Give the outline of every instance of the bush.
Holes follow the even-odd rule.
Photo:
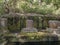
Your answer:
[[[35,33],[20,33],[25,36],[26,36],[26,39],[29,40],[40,40],[46,37],[47,34],[42,32],[39,32]]]
[[[22,37],[25,37],[21,39],[27,39],[25,40],[32,41],[30,40],[35,41],[57,41],[58,39],[59,38],[55,35],[52,35],[52,34],[45,32],[47,33],[43,32],[38,32],[34,33],[21,33],[21,35],[25,35]]]
[[[60,8],[54,12],[54,14],[59,15],[60,15]]]

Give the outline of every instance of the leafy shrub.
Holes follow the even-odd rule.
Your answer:
[[[37,41],[54,41],[58,40],[58,37],[55,35],[48,33],[42,32],[38,32],[36,33],[21,33],[21,35],[25,35],[22,37],[26,37],[24,39],[28,40],[28,41],[32,40]],[[24,38],[22,38],[22,39],[23,39]]]
[[[44,36],[45,38],[47,34],[46,33],[38,32],[36,33],[20,33],[28,38],[26,39],[29,40],[40,40],[44,38]]]
[[[54,11],[54,14],[59,15],[60,15],[60,7],[58,10]]]
[[[45,15],[46,14],[52,14],[52,12],[57,8],[55,7],[54,7],[53,3],[52,3],[48,5],[44,2],[43,1],[42,5],[38,6],[31,6],[31,7],[27,4],[21,5],[22,8],[24,12],[31,13],[37,13]]]

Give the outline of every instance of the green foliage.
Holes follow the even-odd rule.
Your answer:
[[[60,6],[60,0],[52,0],[52,3],[55,4],[53,5],[57,7],[57,10]]]
[[[51,0],[43,0],[43,2],[47,3],[45,4],[49,4],[53,1]]]
[[[60,8],[54,12],[54,14],[59,15],[60,15]]]
[[[20,32],[22,28],[25,28],[26,26],[25,20],[26,21],[25,17],[18,17],[14,18],[16,17],[12,18],[14,17],[9,17],[8,20],[8,30],[11,32]]]
[[[23,6],[22,4],[21,7],[26,14],[26,12],[29,13],[37,13],[45,15],[46,14],[52,14],[54,10],[55,12],[56,8],[53,4],[54,3],[52,3],[48,5],[44,2],[43,2],[41,6],[33,6],[31,7],[27,4],[25,2]]]
[[[27,2],[32,3],[33,3],[33,0],[26,0]]]
[[[38,1],[37,1],[33,4],[32,4],[31,8],[30,6],[31,4],[28,5],[28,2],[26,5],[22,5],[22,9],[25,11],[23,12],[32,13],[37,13],[45,15],[46,14],[55,14],[52,12],[56,11],[57,7],[58,9],[60,5],[59,3],[60,1],[58,0],[43,0],[43,1],[39,7]],[[58,3],[57,4],[57,2],[58,2]],[[25,8],[23,8],[23,7],[24,7]]]
[[[41,40],[45,38],[47,34],[47,33],[42,32],[30,33],[22,33],[21,31],[21,35],[23,35],[27,37],[27,40]]]
[[[60,0],[42,0],[42,2],[41,3],[39,3],[39,1],[36,0],[35,2],[34,0],[9,0],[9,1],[5,1],[5,4],[3,0],[0,0],[0,15],[6,13],[5,11],[7,10],[5,9],[7,5],[7,8],[9,11],[11,11],[11,12],[17,12],[17,13],[39,13],[39,14],[42,14],[45,15],[45,14],[55,14],[54,11],[58,10],[60,8]],[[39,4],[40,4],[40,5]]]
[[[4,14],[4,6],[3,3],[4,5],[3,0],[0,0],[0,15]]]

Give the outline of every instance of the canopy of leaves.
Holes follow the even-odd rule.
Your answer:
[[[9,12],[13,12],[17,13],[15,12],[20,13],[34,13],[45,14],[43,15],[48,14],[57,14],[57,11],[60,12],[58,11],[60,7],[60,0],[7,0],[3,1],[5,0],[0,0],[0,14],[3,14],[7,12],[7,13]]]

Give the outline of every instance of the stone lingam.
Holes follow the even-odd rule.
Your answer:
[[[36,28],[33,27],[33,20],[26,20],[26,28],[24,28],[20,31],[23,32],[38,32]]]

